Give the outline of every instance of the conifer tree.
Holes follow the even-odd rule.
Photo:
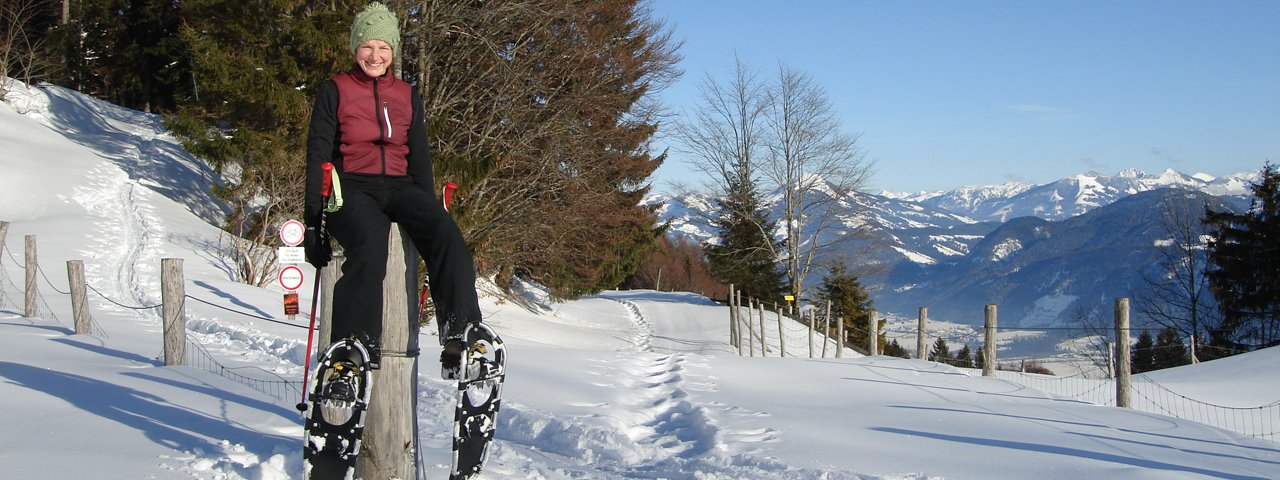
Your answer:
[[[1186,346],[1179,332],[1172,328],[1166,328],[1159,333],[1155,341],[1152,361],[1154,369],[1165,369],[1189,364],[1190,360]]]
[[[654,94],[678,76],[676,46],[667,28],[638,0],[569,1],[565,0],[521,0],[498,2],[412,2],[397,0],[389,2],[401,16],[405,52],[402,58],[405,77],[421,91],[438,183],[452,181],[460,185],[452,213],[476,255],[481,272],[506,279],[518,272],[551,287],[556,296],[569,297],[617,286],[636,269],[660,233],[654,208],[640,205],[650,177],[666,156],[650,150],[650,140],[657,128],[660,109]]]
[[[193,0],[180,3],[185,22],[181,29],[193,77],[194,90],[168,122],[188,150],[210,163],[227,181],[213,192],[232,208],[223,228],[237,237],[249,239],[249,243],[234,242],[236,266],[241,280],[261,285],[271,281],[273,229],[285,217],[301,210],[306,132],[315,92],[320,84],[351,63],[347,33],[357,1],[302,6],[294,1],[235,2],[222,0]]]
[[[1140,334],[1137,341],[1131,351],[1131,373],[1135,374],[1152,371],[1156,369],[1155,362],[1155,345],[1152,337],[1149,332],[1144,330]]]
[[[1248,211],[1243,214],[1207,210],[1204,221],[1211,226],[1209,249],[1209,282],[1222,314],[1221,324],[1210,330],[1211,345],[1229,346],[1229,349],[1207,349],[1206,356],[1225,356],[1232,351],[1280,344],[1280,172],[1269,161],[1260,172],[1260,179],[1251,185],[1254,198]]]
[[[706,245],[707,258],[713,275],[721,282],[732,284],[745,295],[768,302],[780,302],[785,289],[783,274],[776,264],[774,253],[781,244],[768,233],[774,231],[774,223],[766,218],[762,204],[752,184],[742,184],[735,194],[716,200],[721,215],[712,222],[718,231],[719,242]]]
[[[817,299],[820,303],[831,302],[831,314],[845,323],[846,341],[855,346],[864,347],[868,345],[868,336],[867,327],[868,321],[874,310],[873,302],[857,276],[849,272],[845,261],[838,259],[831,263],[819,289]],[[882,318],[878,323],[876,332],[879,350],[884,350],[885,340],[880,332],[886,322]]]
[[[974,363],[972,351],[966,343],[961,349],[954,354],[954,361],[952,365],[963,368],[973,368]]]
[[[928,358],[931,361],[942,363],[950,363],[952,357],[947,343],[944,338],[938,337],[929,353]]]
[[[892,339],[885,343],[882,353],[887,356],[902,358],[910,358],[909,352],[895,339]]]

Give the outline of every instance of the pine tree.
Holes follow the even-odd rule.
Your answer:
[[[1280,344],[1280,172],[1269,161],[1261,171],[1259,181],[1250,185],[1255,199],[1245,214],[1206,211],[1205,222],[1211,226],[1209,246],[1209,283],[1223,317],[1218,327],[1210,329],[1211,343],[1215,345],[1230,345],[1234,351]],[[1207,356],[1224,356],[1232,353],[1218,349],[1210,349]]]
[[[974,363],[972,351],[966,343],[960,350],[955,353],[954,357],[955,361],[953,364],[958,367],[965,368],[973,368]]]
[[[845,323],[846,342],[864,349],[869,343],[867,328],[868,320],[874,312],[873,302],[856,275],[849,273],[847,265],[843,260],[837,259],[830,265],[817,294],[819,304],[831,302],[831,316],[841,319]],[[884,350],[885,340],[880,332],[886,321],[882,318],[877,324],[877,350]]]
[[[232,2],[220,0],[192,0],[179,3],[185,22],[181,29],[195,85],[192,97],[184,100],[168,124],[180,137],[188,150],[207,161],[228,180],[224,186],[214,188],[214,193],[231,207],[224,229],[238,237],[254,240],[235,253],[239,275],[242,281],[262,285],[272,280],[273,249],[255,247],[273,243],[273,228],[286,216],[295,216],[302,206],[305,141],[312,103],[319,85],[351,64],[347,34],[356,2],[337,2],[307,7],[294,1]]]
[[[882,354],[888,356],[902,358],[910,358],[909,352],[895,339],[892,339],[885,343]]]
[[[189,58],[179,32],[181,20],[179,2],[123,2],[107,0],[85,0],[69,4],[67,23],[59,23],[50,33],[51,46],[62,60],[62,67],[56,81],[68,87],[116,104],[148,112],[173,113],[181,99],[190,94],[191,82]]]
[[[780,247],[780,241],[771,237],[769,233],[775,231],[775,224],[766,218],[762,202],[757,195],[753,184],[747,183],[739,185],[735,195],[716,200],[720,216],[712,222],[718,233],[719,242],[707,245],[706,250],[712,273],[720,282],[732,284],[746,296],[769,302],[782,302],[785,289],[783,274],[776,265],[774,253]]]
[[[392,0],[389,5],[400,14],[405,40],[402,63],[405,79],[415,84],[424,100],[428,131],[438,183],[451,180],[460,186],[452,213],[475,254],[482,274],[496,274],[500,283],[518,273],[547,285],[558,297],[571,297],[617,286],[637,268],[663,230],[657,224],[656,206],[642,206],[649,178],[666,157],[649,149],[659,121],[656,93],[678,76],[676,46],[667,28],[638,0],[569,1],[565,0],[517,0],[498,2],[415,2]]]
[[[941,363],[950,363],[952,357],[947,343],[944,338],[939,337],[935,342],[933,348],[929,351],[928,360]]]
[[[1190,360],[1186,346],[1177,330],[1172,328],[1166,328],[1160,332],[1155,341],[1152,361],[1154,369],[1163,369],[1190,364]]]
[[[1130,368],[1132,374],[1142,373],[1152,371],[1156,369],[1155,362],[1155,345],[1152,337],[1149,332],[1144,330],[1139,336],[1137,341],[1131,351]]]

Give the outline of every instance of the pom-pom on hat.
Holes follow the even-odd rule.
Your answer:
[[[355,18],[351,27],[350,46],[353,55],[360,44],[370,40],[375,39],[387,42],[395,53],[400,53],[400,46],[401,38],[396,15],[380,2],[374,2],[366,6]]]

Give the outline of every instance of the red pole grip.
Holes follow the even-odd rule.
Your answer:
[[[448,210],[451,205],[453,196],[455,191],[458,187],[457,183],[447,181],[443,189],[443,204],[446,211]]]
[[[322,171],[322,187],[321,191],[322,197],[329,198],[332,187],[331,173],[333,169],[333,163],[326,162],[321,165]]]

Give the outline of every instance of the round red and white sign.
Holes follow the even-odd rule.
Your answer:
[[[280,228],[280,237],[283,243],[288,246],[296,246],[302,243],[305,235],[305,226],[300,222],[296,220],[287,220]]]
[[[293,291],[302,287],[304,280],[304,275],[302,270],[298,266],[292,265],[283,267],[279,274],[279,281],[281,286],[287,291]]]

